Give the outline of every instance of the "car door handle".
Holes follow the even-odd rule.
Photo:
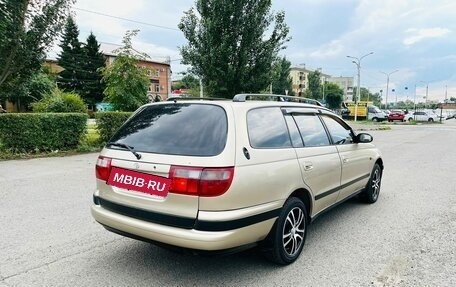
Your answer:
[[[303,163],[303,166],[305,171],[309,171],[313,169],[313,163],[311,162],[307,162]]]
[[[345,164],[349,162],[349,159],[347,158],[343,158],[343,163]]]

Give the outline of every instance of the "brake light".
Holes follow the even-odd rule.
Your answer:
[[[170,178],[172,182],[169,192],[174,193],[198,196],[210,197],[219,196],[226,192],[230,186],[234,175],[234,167],[222,168],[200,168],[176,166],[172,166],[170,170]]]
[[[104,156],[99,156],[97,160],[95,169],[96,173],[96,178],[102,180],[106,181],[108,180],[111,168],[111,158],[103,157]]]

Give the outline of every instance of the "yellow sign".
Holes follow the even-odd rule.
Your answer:
[[[358,117],[367,117],[368,105],[372,105],[373,103],[374,102],[361,101],[359,103],[358,101],[357,116]],[[350,103],[345,103],[350,112],[349,116],[352,117],[356,116],[355,115],[355,103],[353,102],[348,102]]]

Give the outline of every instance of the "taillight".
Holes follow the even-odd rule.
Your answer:
[[[219,196],[226,192],[230,186],[234,175],[234,167],[222,168],[200,168],[176,166],[172,166],[170,170],[170,178],[172,182],[169,192],[189,195],[209,197]]]
[[[104,156],[99,156],[96,163],[96,178],[102,180],[106,181],[108,180],[111,168],[111,158],[103,157]]]

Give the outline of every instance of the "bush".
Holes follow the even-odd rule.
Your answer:
[[[120,127],[132,114],[132,112],[101,112],[94,114],[97,121],[97,126],[100,136],[100,141],[104,143],[108,142],[109,140]]]
[[[77,147],[80,140],[85,134],[87,122],[87,114],[77,113],[68,113],[64,114],[52,113],[31,113],[27,114],[0,114],[0,140],[2,143],[2,148],[14,152],[33,152],[71,149]]]
[[[59,113],[86,113],[87,111],[86,105],[78,94],[74,93],[63,92],[56,87],[50,94],[46,95],[43,99],[38,102],[32,104],[33,110],[35,112],[42,113],[46,112]]]

